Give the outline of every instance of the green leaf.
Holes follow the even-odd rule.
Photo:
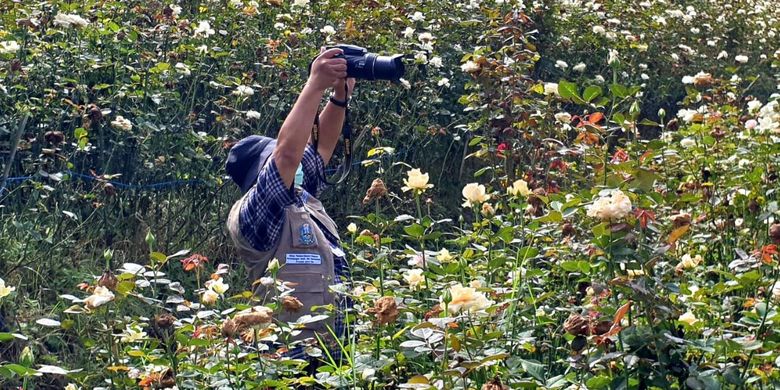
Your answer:
[[[484,137],[480,136],[474,136],[469,142],[469,146],[474,146],[483,141],[484,139]]]
[[[586,102],[590,102],[594,99],[600,96],[603,92],[601,86],[597,86],[593,85],[595,86],[589,86],[584,90],[583,94],[583,98]]]
[[[14,336],[9,333],[0,333],[0,342],[5,342],[10,341],[14,339]]]
[[[544,382],[545,366],[538,362],[530,360],[520,359],[521,366],[526,372],[534,378],[540,381]]]
[[[625,98],[625,97],[629,96],[629,92],[627,88],[625,86],[618,84],[615,83],[610,85],[610,90],[615,97],[618,98]]]
[[[571,100],[576,103],[582,104],[586,102],[579,96],[578,92],[578,88],[576,84],[565,80],[560,80],[558,84],[558,90],[559,94],[562,98]]]
[[[595,390],[607,388],[610,383],[609,377],[601,375],[603,376],[598,376],[591,378],[586,382],[587,388]]]
[[[165,263],[167,260],[167,256],[164,254],[160,252],[153,252],[150,254],[150,258],[153,262],[158,263]]]
[[[4,366],[3,367],[21,376],[26,376],[35,374],[37,371],[33,369],[28,368],[18,364],[11,363]]]
[[[404,231],[410,236],[416,238],[417,238],[421,237],[424,233],[424,228],[419,224],[416,223],[409,226],[404,227]]]

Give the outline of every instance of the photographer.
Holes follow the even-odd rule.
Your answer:
[[[348,301],[329,290],[329,286],[349,282],[350,274],[344,253],[340,248],[337,228],[317,198],[325,186],[324,169],[334,152],[345,118],[345,110],[356,80],[347,77],[347,63],[339,48],[323,50],[312,63],[309,78],[282,126],[276,139],[254,135],[241,140],[230,150],[226,167],[227,172],[240,187],[244,195],[232,207],[227,223],[231,237],[246,264],[256,297],[266,304],[277,299],[278,309],[274,315],[276,321],[282,324],[295,321],[303,315],[328,314],[328,319],[305,324],[301,332],[290,340],[280,337],[280,343],[303,339],[307,345],[317,345],[316,334],[329,344],[331,356],[340,356],[329,329],[338,337],[344,336],[343,316]],[[312,129],[324,92],[331,88],[334,92],[318,119],[319,136],[316,142],[312,138]],[[299,344],[284,355],[293,358],[305,358],[304,347]],[[312,311],[312,307],[332,305],[334,312]],[[278,260],[279,267],[268,269],[272,259]],[[260,279],[274,275],[276,283],[270,283],[268,278]]]

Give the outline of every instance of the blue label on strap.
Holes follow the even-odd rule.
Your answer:
[[[322,264],[322,259],[320,255],[316,253],[287,253],[286,256],[286,265],[318,265]]]

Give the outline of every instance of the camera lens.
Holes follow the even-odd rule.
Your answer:
[[[377,79],[397,81],[404,75],[405,69],[402,61],[403,55],[385,56],[374,55],[372,55],[375,57],[368,61],[373,62],[373,78]]]

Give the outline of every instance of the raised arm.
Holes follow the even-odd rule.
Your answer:
[[[345,118],[345,109],[329,101],[320,116],[320,140],[318,144],[318,151],[322,158],[325,165],[327,165],[334,151],[336,145],[338,141]],[[338,81],[334,86],[334,92],[333,96],[336,100],[343,101],[347,101],[351,94],[355,84],[355,79],[349,78]]]
[[[283,182],[287,187],[291,187],[294,181],[295,173],[301,161],[304,150],[308,142],[315,117],[317,113],[323,92],[345,77],[347,68],[345,59],[332,57],[342,53],[341,49],[331,49],[321,53],[313,62],[309,78],[291,111],[286,118],[277,137],[277,145],[272,156]]]

